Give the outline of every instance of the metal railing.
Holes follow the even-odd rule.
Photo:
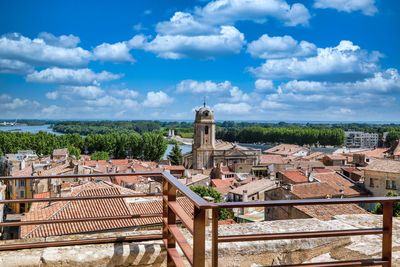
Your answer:
[[[8,250],[91,244],[123,242],[128,241],[163,240],[167,254],[167,266],[185,266],[185,257],[192,266],[198,267],[207,265],[205,255],[206,247],[206,209],[212,209],[212,219],[211,236],[212,240],[211,257],[211,263],[213,267],[218,267],[218,244],[226,242],[243,242],[288,239],[299,239],[329,237],[337,237],[361,235],[382,235],[382,257],[378,259],[370,259],[300,264],[283,266],[364,266],[379,265],[387,267],[392,266],[392,224],[393,204],[400,201],[400,197],[376,198],[313,199],[303,200],[284,200],[249,202],[210,203],[201,198],[168,172],[161,173],[119,173],[72,175],[44,176],[10,177],[0,177],[4,181],[24,179],[87,178],[125,176],[142,176],[163,177],[163,193],[153,193],[94,196],[7,200],[1,200],[0,204],[44,202],[85,200],[89,199],[124,198],[158,196],[162,196],[163,204],[162,214],[129,215],[118,216],[70,219],[11,222],[2,222],[0,226],[11,226],[32,225],[88,221],[111,220],[151,217],[162,217],[162,234],[139,235],[91,239],[17,244],[9,244],[0,246],[0,250]],[[218,236],[218,213],[220,209],[225,208],[271,207],[278,206],[317,205],[355,204],[362,203],[383,203],[383,224],[381,228],[356,229],[312,232],[300,232]],[[177,193],[181,194],[188,198],[194,207],[192,219],[177,201]],[[193,245],[186,239],[177,223],[177,217],[193,237]],[[178,244],[184,254],[184,258],[179,253],[176,246]]]

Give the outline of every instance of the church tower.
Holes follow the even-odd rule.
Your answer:
[[[196,115],[194,125],[194,137],[192,149],[193,155],[193,168],[196,169],[206,168],[210,168],[214,167],[213,162],[212,156],[215,149],[215,135],[216,127],[214,119],[213,112],[210,107],[206,106],[206,104],[204,101],[204,105],[200,108],[196,110]]]

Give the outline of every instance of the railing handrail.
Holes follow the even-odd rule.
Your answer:
[[[375,203],[396,202],[400,202],[400,197],[365,197],[361,198],[341,198],[319,199],[305,199],[283,200],[257,201],[249,202],[233,202],[213,203],[213,205],[210,205],[210,208],[233,208],[256,207],[262,207],[285,206],[308,205],[319,205],[342,204],[370,203]]]

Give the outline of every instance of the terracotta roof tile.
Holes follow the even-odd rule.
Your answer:
[[[344,194],[346,196],[357,196],[367,194],[367,192],[363,190],[356,185],[352,182],[346,179],[337,173],[335,172],[330,172],[328,173],[314,173],[313,176],[314,177],[319,180],[319,181],[328,183],[330,186],[336,190],[336,195]]]
[[[233,178],[228,178],[224,179],[213,179],[211,180],[212,186],[213,187],[228,187],[232,185],[235,181],[235,179]]]
[[[281,173],[288,179],[296,183],[303,183],[308,182],[308,177],[304,175],[305,174],[300,171],[282,171]]]
[[[327,220],[331,220],[335,218],[333,217],[337,215],[350,214],[367,214],[368,212],[359,206],[355,204],[339,204],[335,205],[321,205],[299,206],[293,206],[313,218],[317,218],[317,219],[326,221]]]
[[[285,162],[282,156],[278,155],[274,155],[262,154],[261,157],[260,165],[278,164],[285,164]]]
[[[230,193],[239,195],[243,195],[243,190],[247,190],[247,194],[250,195],[252,195],[268,188],[276,187],[275,186],[275,182],[267,179],[260,179],[262,180],[258,180],[250,182],[244,185],[238,187],[230,191]]]

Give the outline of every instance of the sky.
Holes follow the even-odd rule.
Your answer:
[[[395,0],[257,0],[175,1],[171,0],[123,1],[68,1],[20,0],[16,1],[0,1],[0,118],[104,120],[193,120],[195,108],[201,106],[205,97],[217,120],[300,121],[371,121],[400,122],[400,17],[400,2]]]

